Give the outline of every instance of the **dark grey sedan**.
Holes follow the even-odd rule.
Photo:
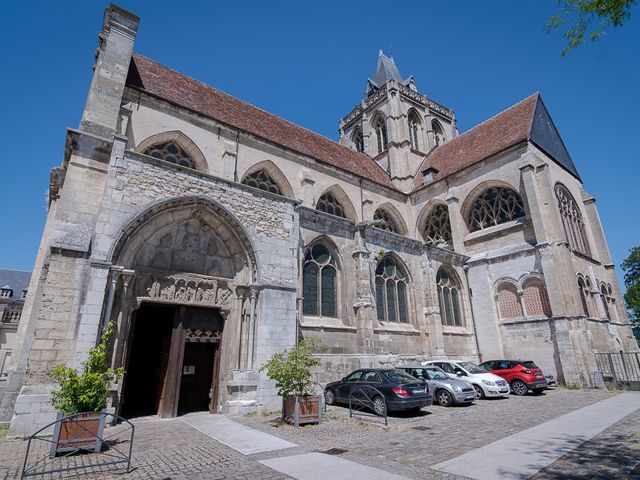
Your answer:
[[[435,403],[437,403],[442,406],[450,406],[457,404],[472,403],[476,398],[476,393],[473,385],[464,380],[449,378],[444,371],[438,367],[432,366],[401,366],[397,368],[406,372],[420,380],[427,380],[430,384]]]
[[[327,384],[325,388],[325,400],[328,405],[339,403],[348,404],[349,400],[372,409],[378,415],[384,415],[387,411],[418,410],[433,403],[433,398],[427,382],[413,377],[402,370],[394,369],[361,369],[353,372],[339,381]]]

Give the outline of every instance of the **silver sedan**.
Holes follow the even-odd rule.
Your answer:
[[[449,378],[444,371],[438,367],[432,366],[410,366],[395,367],[406,372],[419,379],[428,381],[433,394],[434,402],[442,406],[451,406],[455,404],[463,404],[473,402],[476,398],[476,393],[472,384],[464,380]]]

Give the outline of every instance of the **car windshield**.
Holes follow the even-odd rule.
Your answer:
[[[459,362],[458,364],[462,367],[468,372],[472,374],[488,373],[487,372],[487,370],[471,362]]]
[[[532,361],[525,361],[521,363],[522,366],[526,368],[535,369],[540,368]]]
[[[431,380],[439,380],[446,379],[448,378],[444,371],[438,368],[430,368],[428,369],[427,369],[429,376]]]
[[[401,383],[412,382],[418,381],[417,379],[409,374],[401,370],[387,370],[383,372],[387,378],[393,382]]]

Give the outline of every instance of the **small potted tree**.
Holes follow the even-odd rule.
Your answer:
[[[321,423],[321,405],[322,396],[314,393],[311,369],[320,364],[320,360],[312,355],[322,349],[322,344],[314,339],[300,341],[296,346],[273,355],[263,366],[260,371],[266,370],[268,378],[275,381],[278,394],[283,398],[282,415],[283,420],[297,426],[308,423]]]
[[[102,412],[106,409],[112,384],[120,379],[125,371],[121,368],[115,369],[110,368],[108,358],[109,342],[114,326],[110,323],[104,332],[98,345],[89,350],[87,360],[82,363],[82,368],[80,372],[64,365],[58,365],[52,369],[51,375],[58,384],[60,388],[52,393],[52,405],[58,412],[58,419],[63,421],[56,423],[50,454],[53,456],[59,453],[82,450],[99,452],[102,445],[101,439],[104,431],[105,416]]]

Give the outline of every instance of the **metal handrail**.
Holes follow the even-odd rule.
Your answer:
[[[367,385],[359,385],[356,387],[352,387],[348,396],[349,404],[349,415],[351,419],[353,416],[353,410],[362,411],[354,408],[354,406],[359,406],[367,408],[373,411],[376,416],[380,416],[375,410],[373,400],[378,396],[382,398],[384,403],[384,417],[385,425],[388,425],[388,415],[387,417],[388,410],[386,398],[381,391],[374,387]],[[362,394],[365,398],[359,398],[353,395],[356,391]],[[374,392],[369,396],[363,389],[367,389]]]
[[[83,412],[59,418],[43,427],[29,437],[23,463],[21,479],[26,477],[121,464],[126,464],[126,472],[130,473],[135,427],[128,419],[106,412]],[[109,435],[96,435],[80,422],[90,420],[97,421],[103,427],[109,417],[119,423],[129,425],[124,431],[120,430]],[[79,453],[93,453],[97,456],[107,457],[106,461],[91,462],[94,457],[82,457],[88,462],[81,462],[79,466],[76,461],[66,465],[64,459]],[[29,465],[29,455],[37,442],[42,442],[49,445],[44,455]],[[64,423],[72,423],[76,428],[76,432],[72,438],[61,441],[58,435]],[[128,449],[124,450],[115,440],[129,429]],[[46,432],[53,427],[54,431],[53,436]],[[102,449],[103,445],[107,445],[107,449]],[[86,419],[89,414],[92,418]]]
[[[323,385],[318,382],[314,381],[311,381],[311,382],[322,390],[322,395],[321,393],[323,408],[324,413],[328,412],[327,411],[327,407],[325,395],[326,391]]]

